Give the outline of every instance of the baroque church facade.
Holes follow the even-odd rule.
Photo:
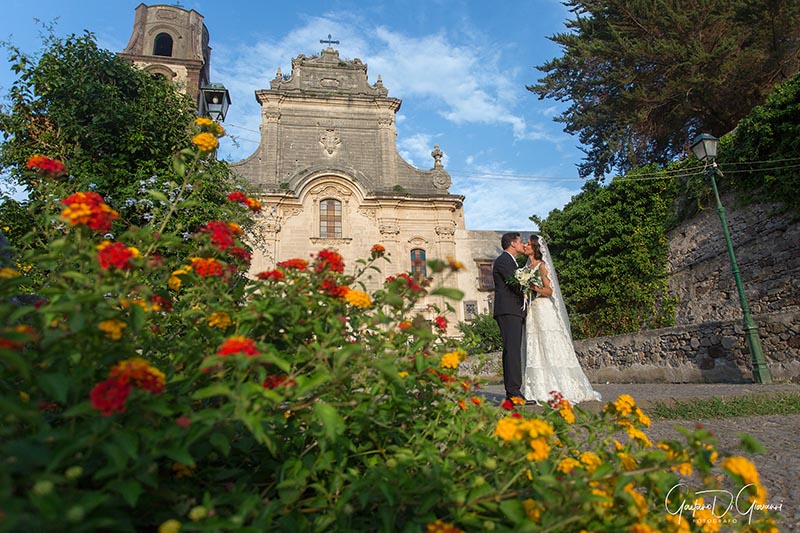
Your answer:
[[[432,282],[463,291],[463,301],[450,303],[456,312],[448,315],[450,334],[458,334],[455,324],[492,310],[493,284],[490,266],[500,250],[500,232],[467,230],[464,223],[463,196],[449,193],[452,180],[441,161],[443,154],[437,145],[432,147],[432,168],[420,170],[405,162],[397,150],[395,122],[402,100],[390,96],[379,75],[374,83],[368,81],[367,66],[360,59],[344,60],[330,44],[317,55],[293,57],[291,74],[278,70],[268,89],[255,89],[255,97],[261,107],[260,144],[251,156],[230,166],[251,185],[251,193],[262,202],[262,210],[257,216],[259,238],[253,254],[251,274],[274,268],[278,262],[293,258],[306,258],[325,248],[339,251],[352,273],[358,259],[367,258],[374,243],[384,246],[391,263],[379,263],[381,274],[362,280],[370,291],[381,286],[385,277],[403,272],[434,278]],[[141,4],[137,9],[133,35],[122,56],[130,59],[142,68],[174,79],[195,97],[200,86],[208,82],[208,32],[199,13],[174,6]],[[465,268],[443,281],[426,268],[426,259],[458,260]],[[437,314],[429,304],[444,308],[445,300],[430,295],[416,311],[429,320]],[[172,42],[171,56],[164,54],[167,36]]]

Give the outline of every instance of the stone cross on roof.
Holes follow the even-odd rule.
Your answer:
[[[330,49],[332,44],[339,44],[339,40],[332,40],[332,38],[331,34],[328,34],[328,36],[327,40],[320,40],[320,43],[324,44],[328,44]]]

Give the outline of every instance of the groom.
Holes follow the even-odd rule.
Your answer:
[[[506,394],[506,398],[519,397],[524,399],[521,392],[522,380],[522,372],[521,353],[523,328],[525,317],[523,309],[523,294],[520,285],[509,285],[508,281],[513,278],[518,265],[516,261],[516,255],[523,253],[523,244],[519,232],[510,232],[502,235],[501,246],[504,251],[494,262],[492,270],[494,285],[494,308],[493,315],[499,327],[503,345],[502,361],[503,367],[503,376]]]

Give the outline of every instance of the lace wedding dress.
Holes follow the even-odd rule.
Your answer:
[[[522,354],[523,360],[523,394],[526,399],[545,402],[551,399],[550,391],[557,391],[573,404],[584,401],[601,400],[601,395],[593,389],[581,367],[574,350],[568,318],[558,286],[557,277],[548,258],[549,253],[545,258],[553,293],[551,297],[537,297],[528,299]]]

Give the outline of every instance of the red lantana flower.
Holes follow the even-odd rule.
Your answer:
[[[229,253],[233,256],[239,259],[244,263],[249,264],[252,258],[252,254],[243,248],[238,246],[230,248]]]
[[[218,277],[223,275],[223,271],[222,264],[213,258],[191,258],[192,268],[198,275],[204,278],[207,277]]]
[[[443,316],[439,316],[435,317],[434,322],[436,326],[439,330],[443,332],[447,330],[448,322]]]
[[[276,266],[287,269],[292,269],[300,271],[306,270],[309,262],[303,259],[296,258],[280,262]]]
[[[143,389],[153,394],[160,394],[163,390],[165,386],[165,375],[160,371],[142,358],[137,357],[118,362],[109,372],[109,377],[117,379],[128,383],[137,388]]]
[[[261,209],[261,203],[257,200],[253,198],[249,197],[248,197],[244,203],[251,211],[255,212],[259,212]]]
[[[234,247],[236,243],[236,236],[241,235],[243,230],[236,224],[226,222],[218,220],[211,220],[199,231],[211,234],[211,244],[222,251],[226,251],[230,248]]]
[[[159,295],[152,295],[150,298],[151,306],[154,311],[163,311],[168,312],[172,310],[172,305],[171,301],[167,298],[163,297]]]
[[[103,416],[109,416],[115,412],[121,413],[125,412],[125,405],[131,390],[131,384],[123,379],[115,378],[111,378],[97,384],[90,393],[90,399],[92,407],[100,411]]]
[[[315,265],[315,271],[318,273],[325,271],[340,273],[344,271],[344,264],[342,256],[336,251],[324,249],[318,253]]]
[[[325,279],[321,285],[321,289],[326,293],[332,296],[342,298],[346,296],[350,289],[347,285],[338,285],[335,281]]]
[[[297,382],[293,379],[290,379],[285,375],[276,374],[266,375],[266,378],[262,384],[263,387],[269,389],[273,389],[282,385],[287,387],[296,386]]]
[[[62,162],[37,154],[27,159],[27,168],[37,170],[42,175],[50,177],[57,177],[66,173],[66,167]]]
[[[85,225],[96,231],[107,232],[111,229],[112,222],[119,217],[118,213],[112,209],[107,205],[99,194],[92,192],[77,192],[70,196],[61,200],[61,203],[67,206],[62,212],[61,216],[74,226],[80,224]]]
[[[385,254],[385,247],[380,244],[377,244],[373,245],[370,252],[371,258],[375,259],[376,258],[383,257]]]
[[[235,336],[227,339],[218,349],[217,354],[223,357],[242,353],[250,357],[257,355],[259,353],[257,348],[253,339],[241,336]]]
[[[257,200],[253,198],[247,196],[240,191],[235,191],[227,195],[227,200],[235,202],[240,203],[248,207],[251,211],[256,212],[261,211],[261,203]]]
[[[113,266],[120,270],[129,270],[133,268],[130,259],[141,256],[136,248],[127,247],[124,243],[118,242],[112,243],[105,241],[98,246],[98,258],[101,268],[105,270]]]
[[[261,280],[266,280],[279,281],[285,278],[285,274],[279,270],[272,270],[268,271],[264,271],[257,274],[257,278]]]
[[[247,196],[243,192],[239,191],[235,191],[228,194],[227,196],[227,200],[239,203],[243,203],[247,201]]]

